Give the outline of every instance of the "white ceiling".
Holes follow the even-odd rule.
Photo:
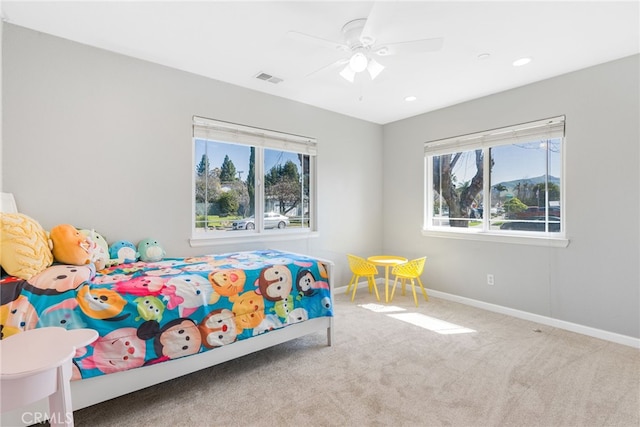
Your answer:
[[[296,31],[339,42],[343,41],[341,27],[350,20],[368,17],[374,3],[354,1],[231,1],[227,2],[213,1],[44,1],[5,1],[1,5],[3,19],[7,22],[105,49],[377,123],[383,124],[640,52],[640,10],[638,1],[547,1],[442,1],[378,2],[375,31],[379,44],[437,37],[445,38],[442,51],[379,58],[385,69],[373,82],[365,72],[358,75],[354,84],[339,77],[340,67],[321,68],[348,55],[339,51],[290,37],[287,31]],[[282,79],[281,83],[275,84],[254,78],[261,71]],[[534,58],[529,65],[514,68],[511,63],[524,55]],[[409,95],[417,96],[417,101],[407,102],[403,99]],[[478,59],[484,53],[490,54],[489,59]]]

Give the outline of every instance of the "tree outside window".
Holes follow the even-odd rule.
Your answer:
[[[263,213],[275,212],[288,217],[288,226],[295,228],[310,228],[309,213],[310,183],[309,170],[310,156],[305,154],[206,140],[196,140],[196,152],[201,156],[195,171],[195,197],[196,211],[195,228],[209,231],[233,231],[233,222],[245,218],[253,218],[256,211],[256,150],[262,150],[264,162],[260,169],[269,168],[264,175]]]
[[[467,136],[449,140],[436,141],[433,145],[425,144],[428,183],[426,199],[428,203],[426,228],[455,231],[503,233],[557,233],[562,231],[562,180],[561,159],[564,130],[564,118],[529,125]]]

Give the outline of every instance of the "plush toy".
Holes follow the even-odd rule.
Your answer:
[[[166,254],[164,250],[157,240],[148,238],[139,242],[137,249],[141,261],[150,262],[157,262],[162,260]]]
[[[53,261],[53,256],[51,252],[49,236],[40,224],[35,220],[23,214],[17,213],[0,213],[0,267],[10,275],[27,280],[49,267]],[[6,290],[3,286],[3,295]]]
[[[87,237],[73,226],[68,224],[62,224],[54,227],[50,230],[50,237],[53,247],[52,251],[54,259],[60,263],[75,265],[83,265],[93,263],[93,252],[95,247]]]
[[[139,255],[134,244],[128,241],[124,240],[120,240],[113,243],[109,248],[109,252],[110,258],[118,261],[118,263],[132,263],[136,261],[139,257]]]
[[[81,228],[80,232],[86,236],[89,240],[93,250],[93,257],[92,262],[95,264],[96,270],[101,270],[105,268],[111,264],[110,261],[109,250],[108,245],[106,239],[94,230],[82,229]]]

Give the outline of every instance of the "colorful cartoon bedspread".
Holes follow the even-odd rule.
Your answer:
[[[187,258],[167,258],[159,262],[121,264],[95,273],[87,266],[54,265],[28,280],[6,277],[0,281],[1,301],[0,316],[2,338],[36,327],[59,326],[66,328],[91,328],[98,331],[99,339],[74,358],[74,379],[85,378],[126,370],[198,353],[312,318],[333,315],[327,268],[322,262],[300,255],[276,251],[255,251]]]

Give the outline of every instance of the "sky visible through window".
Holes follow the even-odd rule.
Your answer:
[[[210,168],[221,168],[225,155],[228,155],[235,167],[237,172],[241,172],[241,179],[246,179],[249,168],[250,147],[246,145],[229,143],[218,143],[220,142],[197,139],[195,146],[195,156],[196,166],[198,165],[203,154],[205,154],[205,146],[207,146],[207,153],[209,160]],[[300,172],[300,162],[297,154],[289,152],[269,149],[264,151],[265,161],[265,172],[269,171],[274,165],[284,165],[289,159],[298,166]]]
[[[491,172],[493,184],[517,180],[538,177],[546,173],[546,142],[538,141],[527,143],[498,146],[492,149],[494,164]],[[457,180],[461,183],[471,180],[476,172],[474,151],[469,151],[459,161],[455,171]],[[549,169],[549,174],[557,178],[560,172],[560,139],[553,139],[548,142],[551,150]]]

